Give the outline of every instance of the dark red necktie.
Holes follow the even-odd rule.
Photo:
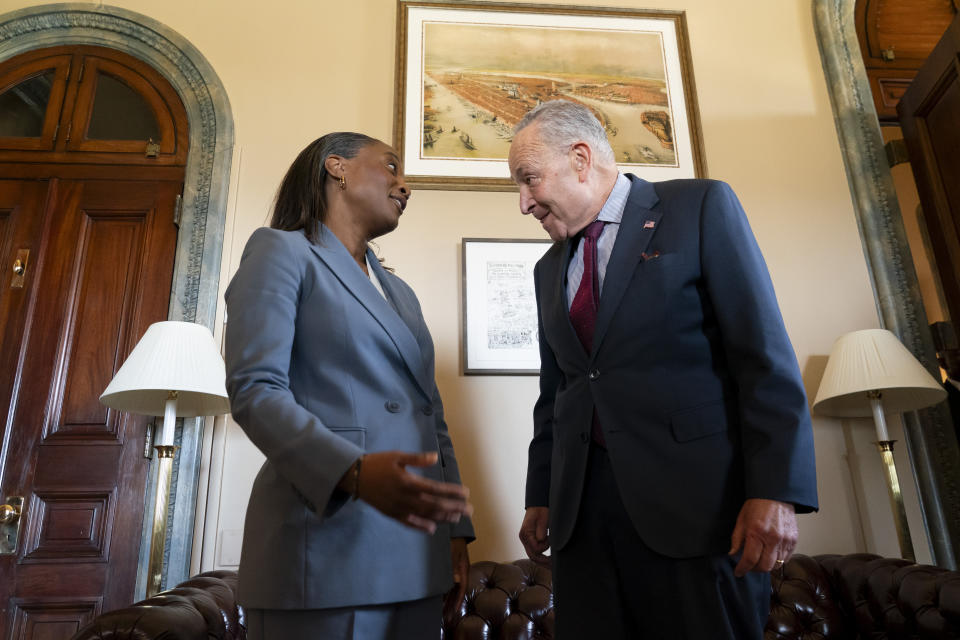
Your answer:
[[[599,281],[596,256],[597,240],[603,229],[605,223],[597,219],[582,232],[583,244],[583,275],[569,311],[570,320],[581,343],[588,355],[591,353],[597,312],[599,304]],[[595,442],[605,447],[605,441],[600,426],[596,410],[594,409],[592,420],[591,436]]]

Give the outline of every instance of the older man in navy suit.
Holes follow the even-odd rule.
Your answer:
[[[813,440],[806,397],[794,353],[783,324],[766,266],[736,196],[724,182],[679,179],[655,184],[619,172],[602,126],[587,108],[569,101],[550,101],[531,111],[517,126],[509,157],[510,172],[519,187],[521,213],[534,215],[555,242],[536,267],[541,363],[540,396],[535,408],[521,539],[530,557],[546,562],[545,550],[552,549],[558,638],[760,639],[769,609],[769,572],[781,566],[794,551],[798,534],[795,514],[817,509]]]

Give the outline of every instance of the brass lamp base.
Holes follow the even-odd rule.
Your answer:
[[[172,468],[176,447],[172,445],[155,445],[159,467],[158,471],[148,571],[148,579],[146,591],[147,598],[159,593],[161,588],[168,505],[172,472]]]
[[[879,440],[877,445],[883,459],[888,488],[888,493],[893,514],[901,554],[904,559],[914,562],[916,561],[906,515],[903,498],[899,484],[898,477],[894,461],[893,450],[895,440]]]

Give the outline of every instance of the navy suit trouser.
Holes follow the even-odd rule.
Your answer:
[[[734,576],[735,558],[723,555],[676,559],[661,555],[650,549],[639,537],[622,503],[608,456],[603,448],[591,443],[586,480],[576,525],[570,540],[560,549],[553,552],[556,640],[582,640],[586,638],[603,638],[607,640],[761,640],[770,607],[770,578],[768,573],[750,573],[741,579]]]

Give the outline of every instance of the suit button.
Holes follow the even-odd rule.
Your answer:
[[[588,373],[589,380],[594,381],[596,380],[600,377],[600,373],[598,369],[593,369]]]
[[[427,405],[422,408],[422,412],[427,416],[431,416],[434,412],[433,407],[429,405]]]
[[[400,403],[396,401],[387,401],[385,404],[385,408],[392,413],[398,413],[400,410]]]
[[[581,442],[586,443],[590,440],[586,432],[581,432],[580,436]]]

